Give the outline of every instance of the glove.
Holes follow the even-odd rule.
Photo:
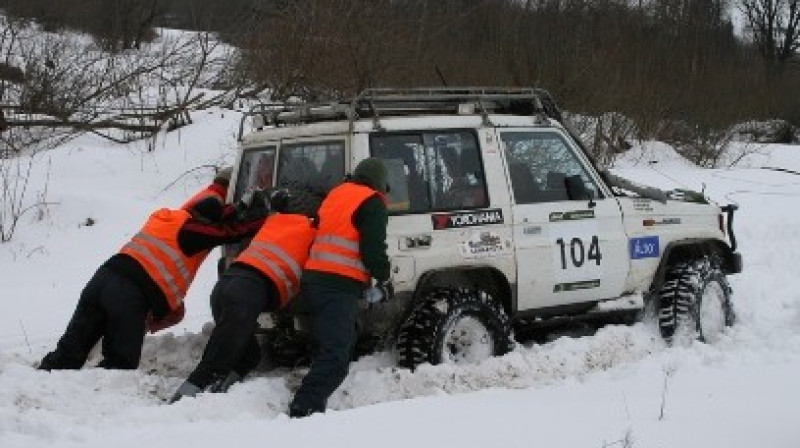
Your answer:
[[[266,206],[265,197],[265,193],[262,189],[256,188],[248,188],[242,195],[235,207],[236,211],[236,215],[239,220],[243,220],[254,219],[261,216],[266,216],[268,211]]]
[[[263,190],[257,187],[250,187],[242,193],[242,196],[236,204],[236,206],[240,208],[245,210],[253,206],[259,199],[263,200]]]
[[[289,203],[291,196],[288,190],[284,189],[280,189],[271,193],[269,198],[270,204],[270,210],[274,212],[282,213],[286,213],[288,209]]]
[[[160,319],[156,319],[151,313],[147,315],[146,324],[147,331],[152,334],[175,325],[181,322],[185,314],[185,307],[183,303],[177,308]]]
[[[383,281],[364,291],[364,299],[368,304],[373,305],[385,302],[394,297],[394,288],[391,281]]]
[[[256,188],[247,188],[242,195],[236,204],[237,210],[245,210],[249,208],[253,202],[254,197],[257,190]]]

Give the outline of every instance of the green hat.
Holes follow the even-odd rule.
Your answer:
[[[388,176],[387,168],[381,159],[372,157],[363,160],[358,164],[353,172],[353,178],[358,181],[362,182],[370,187],[383,193],[388,193],[388,184],[387,180]]]

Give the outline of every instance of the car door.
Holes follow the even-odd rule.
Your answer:
[[[498,130],[513,195],[513,236],[516,249],[518,288],[518,309],[522,311],[618,297],[621,293],[628,270],[627,239],[624,233],[619,205],[600,185],[592,170],[587,169],[587,162],[583,154],[574,147],[566,135],[554,129],[510,128]]]
[[[382,159],[387,167],[390,190],[387,196],[388,207],[392,216],[389,222],[387,239],[394,269],[393,279],[399,289],[411,288],[422,273],[457,266],[493,266],[504,272],[513,270],[513,252],[510,229],[504,222],[503,200],[498,202],[499,192],[493,191],[495,183],[488,183],[485,172],[493,172],[503,176],[501,157],[495,153],[489,158],[482,157],[480,143],[483,130],[470,129],[428,129],[373,133],[370,137],[371,155]]]

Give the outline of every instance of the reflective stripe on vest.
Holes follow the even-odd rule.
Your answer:
[[[365,283],[370,279],[370,274],[362,262],[360,250],[360,235],[358,229],[353,226],[352,219],[355,212],[365,201],[379,193],[368,187],[354,183],[346,182],[332,189],[321,205],[319,212],[319,226],[317,236],[312,247],[310,257],[304,268],[311,270],[331,273],[347,277]]]
[[[137,242],[136,239],[140,238],[153,241],[153,238],[139,232],[129,243],[124,246],[123,251],[130,250],[137,252],[146,258],[157,270],[160,277],[164,279],[165,283],[169,287],[171,295],[175,297],[179,297],[182,301],[186,294],[181,292],[181,288],[175,278],[169,271],[164,263],[147,247]],[[176,266],[183,277],[181,284],[186,284],[190,281],[185,266],[181,264]],[[168,247],[159,247],[164,255],[175,261],[174,252]]]
[[[255,257],[268,266],[273,273],[277,275],[286,288],[289,297],[293,296],[296,292],[295,287],[292,282],[281,267],[264,255],[265,251],[275,256],[285,263],[289,268],[294,276],[298,281],[302,274],[302,272],[296,262],[292,259],[281,249],[276,245],[266,242],[255,242],[250,244],[256,250],[250,255]]]
[[[360,259],[356,259],[332,253],[325,252],[319,249],[311,250],[310,258],[312,259],[332,262],[345,265],[352,268],[368,273],[363,263]]]
[[[269,216],[248,247],[233,262],[246,264],[258,270],[272,280],[279,295],[280,304],[283,305],[298,292],[300,279],[302,274],[302,266],[307,262],[310,246],[314,240],[315,232],[311,220],[302,215],[290,214],[277,214]]]
[[[321,243],[335,245],[354,252],[358,252],[360,250],[359,243],[354,241],[347,240],[347,239],[332,235],[324,235],[316,238],[315,241]]]
[[[179,231],[190,216],[189,212],[182,210],[159,209],[152,214],[140,232],[135,235],[120,251],[136,260],[159,288],[166,299],[169,307],[174,310],[181,305],[192,282],[202,262],[210,251],[203,251],[191,256],[184,255],[177,240]]]
[[[150,235],[141,232],[134,237],[134,240],[140,238],[156,246],[172,261],[182,277],[185,283],[188,283],[191,279],[190,274],[182,259],[183,257],[162,241]]]

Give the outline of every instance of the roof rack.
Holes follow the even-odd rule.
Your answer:
[[[271,103],[258,104],[245,113],[240,124],[239,137],[241,141],[245,118],[249,116],[259,117],[257,128],[264,126],[286,126],[318,122],[348,120],[352,126],[354,120],[372,118],[376,129],[381,130],[380,118],[415,115],[456,114],[462,115],[480,114],[488,125],[488,114],[541,115],[562,122],[561,111],[548,92],[540,88],[467,87],[451,88],[438,88],[374,88],[363,91],[350,102],[307,103],[303,102]]]

